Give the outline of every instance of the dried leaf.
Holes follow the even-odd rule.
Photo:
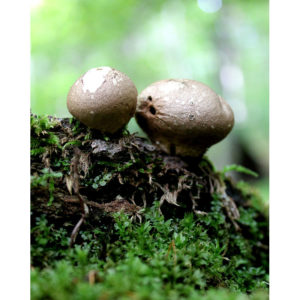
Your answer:
[[[80,174],[81,170],[84,174],[83,177],[84,179],[88,173],[90,164],[89,155],[89,153],[85,153],[81,152],[80,154],[78,166],[78,171]]]
[[[130,203],[126,200],[122,198],[118,197],[113,201],[108,203],[102,204],[100,204],[105,212],[112,213],[123,211],[124,213],[131,214],[136,214],[140,209],[141,211],[141,207],[138,206]]]
[[[74,184],[73,180],[71,176],[66,175],[65,178],[67,188],[70,194],[71,196],[72,194],[73,184]]]
[[[231,197],[229,197],[225,192],[222,196],[223,203],[230,218],[234,218],[232,219],[236,220],[240,218],[240,214],[238,209],[235,203]]]
[[[93,285],[96,281],[96,279],[97,275],[98,275],[96,270],[90,270],[88,273],[88,281],[90,285]]]

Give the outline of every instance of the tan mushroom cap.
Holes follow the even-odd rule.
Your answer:
[[[81,76],[71,87],[67,97],[67,106],[70,113],[81,122],[87,126],[101,131],[105,133],[114,133],[126,125],[134,114],[136,108],[137,98],[137,90],[134,84],[128,76],[117,70],[109,67],[100,67],[91,69]]]
[[[197,157],[203,155],[208,147],[220,141],[226,137],[233,127],[234,123],[234,118],[233,111],[227,103],[209,87],[202,83],[197,81],[185,79],[170,79],[156,82],[144,89],[138,97],[138,103],[135,117],[138,123],[156,146],[168,154],[175,155]]]

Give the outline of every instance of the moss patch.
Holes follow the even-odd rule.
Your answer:
[[[268,222],[267,211],[258,194],[246,183],[234,183],[221,172],[217,172],[206,157],[199,161],[186,161],[160,153],[142,139],[129,135],[126,130],[112,136],[104,136],[87,128],[75,120],[49,118],[32,116],[32,163],[31,168],[32,182],[31,263],[32,267],[31,288],[31,299],[250,299],[268,299]],[[73,246],[69,248],[72,231],[84,212],[80,200],[88,210]],[[249,171],[234,165],[236,171]]]

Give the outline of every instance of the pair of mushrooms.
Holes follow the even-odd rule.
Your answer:
[[[153,143],[160,149],[169,154],[187,157],[195,157],[202,156],[210,146],[224,139],[231,130],[234,124],[233,112],[228,104],[210,88],[202,83],[193,80],[177,79],[161,80],[150,85],[138,95],[136,87],[129,77],[117,70],[109,67],[101,67],[91,69],[81,76],[72,86],[67,97],[67,106],[70,113],[85,125],[105,133],[114,133],[126,125],[134,114],[138,124],[147,134]]]

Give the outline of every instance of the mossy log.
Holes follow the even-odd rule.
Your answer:
[[[144,139],[130,134],[125,129],[113,135],[107,136],[88,128],[72,118],[61,119],[50,117],[40,117],[31,115],[31,206],[33,218],[42,214],[56,223],[80,226],[85,220],[93,227],[116,212],[123,211],[134,219],[141,221],[143,216],[143,208],[151,206],[154,201],[159,201],[159,210],[166,218],[175,217],[181,217],[187,212],[193,212],[201,217],[211,210],[211,203],[214,196],[219,197],[229,224],[237,231],[244,230],[239,222],[239,209],[249,207],[251,196],[240,189],[221,173],[216,171],[211,163],[205,157],[198,159],[184,159],[162,153]],[[262,213],[258,211],[258,217],[266,218]],[[77,224],[80,219],[81,223]]]
[[[249,293],[259,288],[268,289],[268,219],[257,194],[245,183],[234,183],[226,176],[226,170],[248,171],[241,167],[229,166],[221,172],[216,171],[208,158],[191,159],[169,156],[159,151],[144,139],[130,134],[124,130],[108,137],[86,127],[74,119],[59,119],[51,117],[40,117],[31,115],[31,259],[34,299],[63,299],[62,295],[71,295],[65,298],[78,298],[82,286],[94,296],[88,299],[117,299],[132,295],[147,294],[152,299],[153,288],[160,295],[159,299],[199,299],[206,289],[222,288]],[[120,283],[120,289],[114,287],[116,282]]]

